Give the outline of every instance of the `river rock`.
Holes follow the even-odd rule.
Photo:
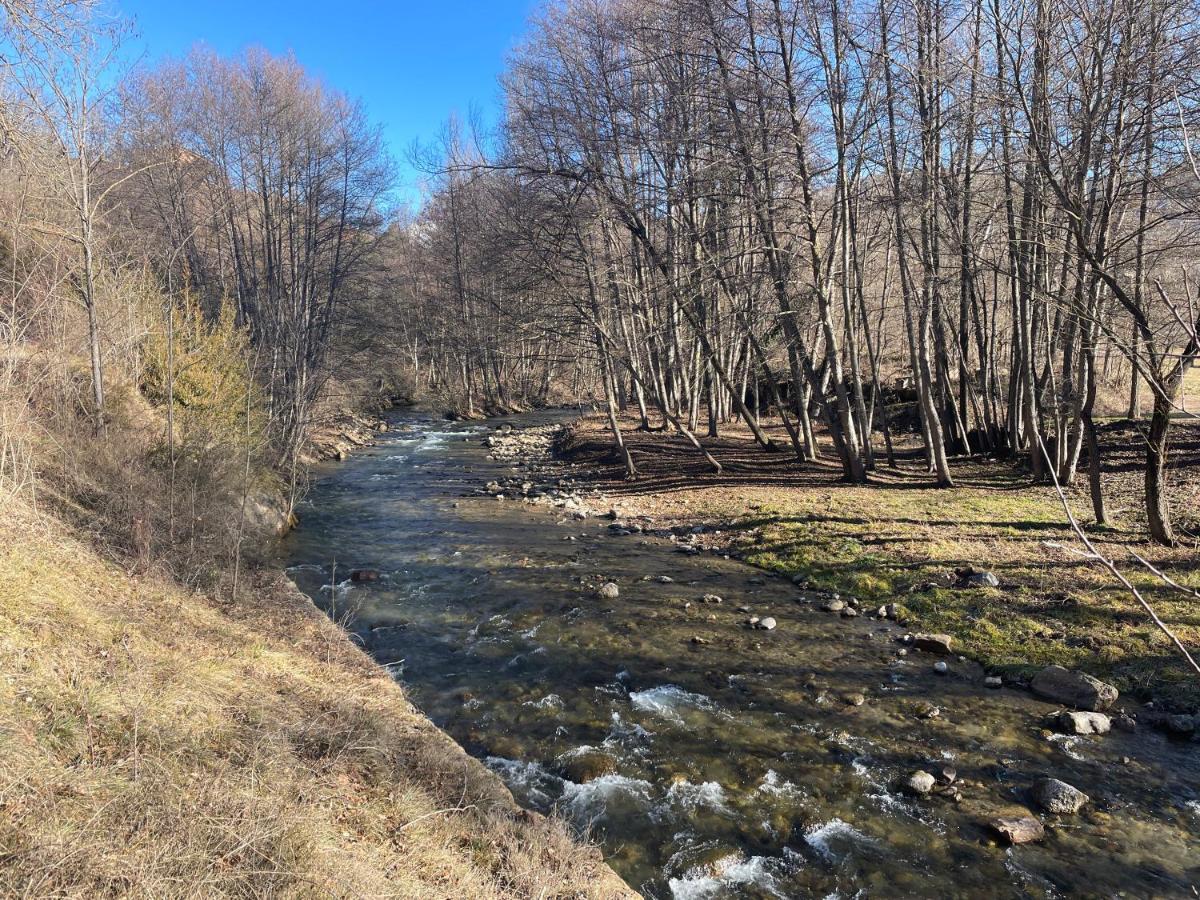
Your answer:
[[[1163,723],[1167,731],[1175,735],[1186,736],[1195,733],[1200,726],[1200,722],[1196,716],[1181,714],[1174,714],[1166,717]]]
[[[846,608],[846,604],[840,599],[835,597],[825,601],[821,607],[824,610],[830,612],[840,612]]]
[[[933,789],[936,783],[936,780],[933,775],[922,770],[918,770],[910,775],[906,780],[904,784],[905,791],[915,795],[922,796],[928,795]]]
[[[999,676],[987,676],[984,680],[985,687],[996,689],[1001,688],[1003,684],[1003,679]]]
[[[1039,841],[1045,837],[1045,828],[1039,820],[1031,816],[998,818],[990,823],[992,829],[1002,838],[1009,843],[1015,845]]]
[[[1039,672],[1031,681],[1031,687],[1034,693],[1044,698],[1085,710],[1101,711],[1112,705],[1118,698],[1118,692],[1116,688],[1084,673],[1072,671],[1053,664]]]
[[[945,634],[918,634],[913,637],[912,644],[918,649],[925,651],[948,655],[952,653],[952,637]]]
[[[768,616],[763,618],[758,622],[757,627],[762,630],[774,630],[777,625],[776,620],[772,617]]]
[[[939,661],[935,663],[934,668],[935,673],[942,675],[948,674],[949,670],[948,664],[944,661]]]
[[[858,611],[854,607],[848,606],[841,610],[841,616],[844,618],[856,618],[858,615]]]
[[[619,596],[619,588],[614,582],[606,582],[598,588],[597,595],[603,599],[617,599]]]
[[[1111,728],[1111,721],[1108,716],[1102,713],[1083,711],[1064,711],[1054,718],[1060,730],[1068,734],[1081,735],[1088,735],[1092,734],[1101,735],[1109,732]]]
[[[556,774],[578,784],[584,784],[607,775],[616,774],[618,761],[609,754],[588,748],[566,754],[557,759],[555,765]]]
[[[1040,807],[1047,812],[1054,814],[1075,814],[1090,800],[1088,796],[1070,784],[1054,778],[1045,778],[1038,782],[1033,788],[1033,797]]]

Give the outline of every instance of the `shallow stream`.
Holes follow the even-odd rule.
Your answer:
[[[541,811],[557,810],[598,839],[610,864],[630,885],[651,898],[1190,896],[1200,881],[1200,745],[1149,731],[1072,738],[1046,730],[1044,718],[1056,708],[1020,691],[986,689],[980,669],[952,656],[948,675],[934,673],[935,656],[902,649],[895,624],[825,613],[791,583],[713,554],[688,555],[661,537],[613,534],[604,520],[578,520],[565,511],[477,494],[486,482],[513,473],[480,444],[495,424],[453,424],[404,412],[373,447],[322,468],[284,550],[291,577],[403,682],[410,697],[431,719],[503,777],[521,803]],[[1047,816],[1044,842],[1002,847],[985,825],[995,815],[1030,814],[1029,787],[1041,776],[1060,778],[1086,792],[1092,801],[1075,817]],[[955,784],[917,800],[896,787],[919,768]],[[749,614],[777,619],[774,631],[751,630],[743,624]],[[379,569],[380,581],[352,583],[350,570]],[[596,589],[608,580],[620,586],[617,599],[601,599]],[[544,414],[507,420],[520,425],[551,420]]]

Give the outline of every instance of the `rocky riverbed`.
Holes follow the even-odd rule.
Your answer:
[[[1200,763],[1189,735],[1146,728],[1147,711],[1077,673],[1052,671],[1016,691],[959,654],[952,638],[912,630],[887,603],[874,607],[747,567],[726,554],[718,527],[673,515],[625,515],[611,497],[587,489],[549,455],[562,427],[554,420],[453,426],[398,417],[376,445],[323,475],[290,547],[294,577],[405,682],[413,699],[465,747],[485,760],[530,808],[560,814],[600,837],[611,865],[649,897],[932,896],[1184,895],[1200,879],[1194,849],[1200,824]],[[355,581],[349,574],[371,568],[378,577]]]

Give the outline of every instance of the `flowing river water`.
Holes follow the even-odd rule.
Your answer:
[[[284,549],[291,577],[402,681],[416,706],[505,780],[520,803],[543,812],[556,810],[599,841],[610,864],[634,888],[651,898],[912,897],[1191,897],[1200,881],[1200,745],[1147,730],[1083,737],[1055,734],[1043,722],[1056,708],[1016,689],[987,690],[980,669],[952,656],[948,675],[934,673],[935,656],[902,650],[894,623],[831,616],[790,583],[714,554],[688,555],[658,536],[613,534],[605,521],[575,519],[562,510],[479,495],[482,484],[513,473],[481,445],[493,424],[449,424],[415,413],[402,413],[374,447],[322,467]],[[1031,812],[1028,789],[1041,776],[1059,777],[1092,798],[1077,816],[1043,816],[1048,835],[1040,842],[1005,848],[986,827],[990,818]],[[917,768],[954,780],[955,787],[914,799],[896,787]],[[747,629],[740,606],[779,622],[771,632]],[[382,573],[376,582],[352,583],[347,573],[368,566]],[[619,597],[603,599],[596,589],[608,580],[619,585]],[[519,425],[552,420],[544,414],[507,420]]]

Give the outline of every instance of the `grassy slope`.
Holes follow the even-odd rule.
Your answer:
[[[737,428],[712,446],[718,457],[734,466],[723,478],[705,475],[702,463],[675,438],[629,430],[627,437],[645,477],[632,483],[622,482],[611,460],[603,422],[591,418],[578,426],[570,456],[588,469],[602,465],[601,485],[609,490],[621,515],[648,515],[661,524],[709,522],[720,526],[723,534],[702,539],[710,545],[736,548],[752,563],[790,576],[803,574],[816,586],[861,598],[870,608],[893,601],[903,606],[910,628],[954,634],[960,648],[992,669],[1021,677],[1051,662],[1088,671],[1142,697],[1159,697],[1180,708],[1200,709],[1200,680],[1181,663],[1167,639],[1104,569],[1050,543],[1079,548],[1052,487],[1034,485],[1011,466],[958,464],[959,488],[936,490],[920,472],[893,476],[881,469],[875,486],[851,486],[839,483],[833,468],[797,470],[787,454],[765,455]],[[1128,520],[1126,531],[1098,531],[1092,536],[1142,590],[1194,654],[1200,647],[1200,601],[1166,590],[1128,555],[1134,549],[1194,587],[1200,586],[1200,559],[1193,545],[1168,551],[1145,544],[1139,522]],[[968,565],[993,571],[1002,581],[1001,589],[954,590],[948,582],[953,569]],[[1137,514],[1140,496],[1122,481],[1110,501],[1119,524]],[[1176,513],[1194,521],[1192,469],[1177,475]],[[1089,518],[1085,484],[1077,486],[1071,503],[1084,522]]]
[[[593,849],[574,844],[560,824],[517,810],[502,785],[408,704],[401,689],[283,580],[258,585],[256,601],[231,608],[169,583],[128,574],[75,541],[61,528],[10,504],[0,523],[0,895],[171,896],[613,897],[627,894]]]

